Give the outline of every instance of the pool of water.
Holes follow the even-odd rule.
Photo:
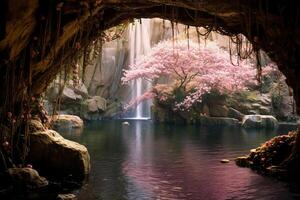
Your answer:
[[[248,153],[250,149],[277,135],[278,132],[287,133],[286,128],[275,131],[258,130],[248,131],[242,129],[210,128],[191,126],[157,125],[149,121],[130,121],[130,126],[122,125],[122,121],[104,121],[87,124],[83,132],[64,131],[63,136],[87,146],[91,157],[91,173],[87,181],[81,189],[74,191],[79,200],[119,200],[123,199],[138,200],[166,199],[171,200],[199,200],[248,199],[263,200],[284,199],[296,199],[297,195],[291,192],[285,183],[280,182],[272,178],[259,175],[250,169],[237,167],[232,160],[237,157]],[[232,161],[227,164],[220,163],[220,159],[228,159]]]

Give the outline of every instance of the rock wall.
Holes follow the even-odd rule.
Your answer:
[[[258,48],[265,50],[271,58],[279,64],[280,69],[287,77],[287,82],[294,90],[298,101],[300,101],[299,90],[296,77],[300,75],[298,68],[299,60],[299,44],[298,40],[299,36],[298,4],[280,0],[269,2],[269,0],[248,2],[227,0],[222,2],[216,1],[187,2],[182,0],[161,2],[157,0],[151,0],[133,3],[126,0],[108,0],[104,2],[93,0],[87,2],[83,1],[76,2],[67,0],[62,2],[29,0],[25,3],[17,1],[3,1],[1,7],[5,8],[4,16],[6,20],[2,25],[1,29],[6,31],[0,42],[1,66],[2,75],[1,80],[12,82],[18,80],[23,83],[15,84],[13,91],[19,91],[19,95],[30,85],[31,94],[39,94],[46,88],[49,82],[62,68],[61,61],[65,63],[78,52],[76,40],[82,47],[86,45],[99,35],[98,32],[130,19],[142,17],[158,17],[172,19],[190,25],[198,25],[217,30],[227,35],[242,33]],[[11,65],[19,66],[18,69],[27,73],[17,73],[14,80],[6,80],[5,74],[15,72],[9,70],[16,70]],[[8,92],[6,87],[2,86],[3,99]],[[20,101],[21,95],[12,101]],[[81,37],[77,37],[80,32]]]
[[[254,0],[250,1],[238,0],[209,0],[197,1],[175,0],[146,0],[142,1],[122,0],[107,0],[103,1],[95,0],[81,1],[65,0],[61,1],[57,0],[29,0],[25,1],[17,0],[2,0],[0,4],[0,32],[0,100],[1,124],[5,124],[6,116],[13,114],[13,127],[18,127],[23,122],[24,108],[25,102],[27,107],[33,95],[38,95],[45,91],[48,85],[62,69],[68,72],[68,64],[90,44],[94,39],[98,38],[102,31],[126,21],[141,17],[150,18],[157,17],[174,20],[189,25],[201,26],[228,35],[244,34],[253,45],[255,49],[262,49],[268,54],[270,58],[278,64],[279,68],[287,78],[288,85],[293,88],[297,105],[297,112],[300,113],[300,86],[298,80],[300,76],[300,34],[299,5],[298,1],[275,0]]]

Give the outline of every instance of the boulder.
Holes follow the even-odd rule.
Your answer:
[[[242,157],[237,157],[235,160],[236,165],[240,166],[241,167],[249,167],[250,166],[249,157],[247,156],[240,156]]]
[[[78,180],[83,180],[86,174],[88,174],[90,170],[90,157],[88,151],[86,147],[77,143],[63,138],[60,134],[55,131],[51,130],[42,131],[31,133],[29,135],[30,147],[28,155],[27,160],[30,163],[41,172],[50,176],[64,177],[71,176]]]
[[[247,128],[274,128],[278,127],[278,122],[276,118],[270,115],[245,115],[242,122],[242,127]]]
[[[61,115],[54,115],[51,124],[52,122],[53,127],[58,128],[83,128],[84,122],[83,124],[83,120],[79,117],[74,115],[67,115],[63,114]]]
[[[239,126],[239,121],[237,119],[221,117],[213,117],[201,116],[198,122],[200,125],[207,126],[221,126],[230,127]]]
[[[84,98],[89,98],[88,91],[85,85],[85,83],[84,85],[80,79],[78,85],[75,86],[77,87],[74,87],[73,80],[70,80],[68,83],[68,87],[72,89],[73,90],[75,94],[79,95]]]
[[[97,112],[98,111],[98,107],[97,102],[95,99],[89,99],[85,102],[87,102],[88,108],[88,112]]]
[[[238,119],[240,121],[242,121],[243,117],[244,119],[244,114],[243,114],[239,111],[231,107],[228,109],[228,117]]]
[[[48,180],[47,182],[46,178],[39,176],[39,173],[35,170],[31,168],[9,168],[7,172],[11,180],[13,185],[18,188],[22,188],[33,189],[40,188],[44,187],[48,185]]]
[[[209,108],[209,112],[210,116],[215,117],[227,117],[228,115],[228,109],[225,105],[221,105],[217,104],[215,105],[211,105]]]

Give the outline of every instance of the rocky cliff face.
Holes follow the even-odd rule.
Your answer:
[[[271,58],[279,64],[280,69],[287,77],[288,84],[293,88],[297,97],[296,102],[300,101],[297,78],[300,74],[298,67],[299,62],[299,35],[298,4],[280,0],[274,1],[237,1],[226,0],[222,2],[215,0],[196,2],[187,2],[182,0],[170,1],[149,0],[145,1],[113,0],[97,1],[99,0],[79,1],[66,0],[62,1],[41,1],[33,0],[22,2],[17,0],[11,1],[1,1],[2,14],[5,20],[1,24],[1,38],[0,43],[1,65],[1,79],[7,83],[1,87],[3,103],[6,95],[8,85],[20,94],[30,87],[30,93],[38,94],[44,91],[47,85],[72,57],[82,48],[99,36],[99,32],[127,20],[142,17],[161,17],[192,25],[204,26],[229,35],[242,33],[258,48],[265,50]],[[21,95],[19,95],[10,102],[21,101]],[[12,74],[8,79],[7,74]]]

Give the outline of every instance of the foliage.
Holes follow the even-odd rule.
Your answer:
[[[141,78],[151,81],[153,85],[152,90],[147,92],[149,98],[157,97],[157,100],[163,102],[171,98],[174,101],[173,110],[188,110],[194,105],[201,101],[203,94],[210,93],[213,89],[222,93],[231,93],[240,90],[245,90],[250,86],[256,84],[255,76],[256,72],[255,68],[245,61],[241,61],[238,66],[231,63],[229,53],[222,49],[212,42],[207,43],[205,46],[190,41],[188,46],[184,41],[171,42],[173,41],[164,41],[153,48],[149,54],[137,60],[136,64],[130,66],[129,69],[124,71],[123,83],[126,84],[133,80]],[[166,84],[154,84],[157,79],[162,76],[167,77],[173,81]],[[135,105],[132,102],[129,106]]]

